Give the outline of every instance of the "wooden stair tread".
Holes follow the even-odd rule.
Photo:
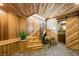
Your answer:
[[[27,45],[32,45],[43,44],[41,42],[38,42],[34,43],[29,43],[31,44],[28,43]]]
[[[28,48],[40,46],[42,46],[42,44],[38,44],[36,45],[37,44],[28,46],[26,47]]]
[[[30,49],[29,47],[28,50],[34,50],[43,48],[43,46],[39,46],[37,47],[33,47]]]
[[[41,40],[36,40],[32,41],[34,40],[29,41],[31,40],[27,41],[27,43],[32,43],[41,42]]]

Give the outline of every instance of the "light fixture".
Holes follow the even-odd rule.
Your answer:
[[[1,4],[0,2],[0,6],[3,6],[2,2]]]
[[[0,15],[4,14],[5,12],[1,10],[0,11]]]

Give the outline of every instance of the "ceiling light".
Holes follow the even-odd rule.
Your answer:
[[[1,4],[0,2],[0,6],[3,6],[2,2]]]

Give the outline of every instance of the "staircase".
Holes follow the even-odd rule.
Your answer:
[[[50,27],[45,31],[47,31],[47,35],[54,38],[57,44],[58,40],[58,34],[56,29],[54,25],[52,24],[50,24]]]
[[[43,48],[42,41],[41,43],[40,36],[40,28],[38,27],[28,38],[27,45],[27,49],[30,50],[34,50]]]

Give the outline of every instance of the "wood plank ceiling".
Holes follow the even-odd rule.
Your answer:
[[[30,16],[34,14],[38,14],[43,17],[46,18],[56,17],[62,15],[66,14],[77,11],[79,10],[79,5],[75,5],[74,3],[6,3],[2,6],[0,6],[0,8],[4,10],[15,14],[22,17],[26,17]]]

